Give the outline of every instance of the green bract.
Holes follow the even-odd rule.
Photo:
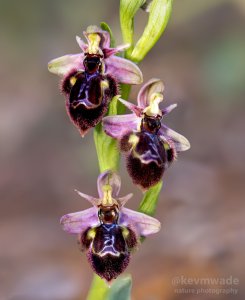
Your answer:
[[[162,34],[165,29],[169,19],[171,13],[172,5],[172,0],[153,0],[149,7],[149,17],[147,25],[144,30],[143,34],[137,43],[131,55],[131,59],[136,62],[141,61],[158,40]]]
[[[136,1],[125,0],[121,0],[120,13],[120,17],[122,30],[124,41],[131,44],[131,46],[126,52],[126,56],[133,61],[138,63],[143,60],[146,55],[155,44],[158,40],[164,31],[168,22],[171,13],[172,7],[172,0],[152,0],[152,1],[147,8],[147,12],[149,12],[149,16],[147,24],[142,35],[134,47],[134,43],[133,38],[134,32],[133,25],[134,21],[134,17],[138,9],[143,5],[145,1],[140,0]]]
[[[127,50],[126,53],[126,57],[130,57],[131,52],[132,52],[134,44],[134,17],[136,13],[139,9],[145,2],[145,0],[133,0],[135,1],[129,0],[121,0],[120,3],[120,16],[121,28],[124,42],[130,44],[130,46]]]

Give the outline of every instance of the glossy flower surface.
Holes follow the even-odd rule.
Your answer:
[[[118,277],[125,269],[128,266],[131,255],[131,251],[136,248],[139,243],[139,237],[146,236],[160,231],[160,222],[154,218],[138,212],[128,209],[124,207],[125,203],[131,198],[132,194],[119,198],[118,196],[121,184],[120,178],[117,174],[110,171],[106,171],[99,176],[97,182],[99,198],[97,198],[78,192],[80,196],[89,201],[94,207],[81,211],[65,215],[60,219],[64,230],[70,233],[79,234],[79,242],[81,250],[87,252],[87,257],[90,264],[95,273],[108,282]]]
[[[80,132],[83,137],[89,128],[93,127],[98,124],[107,110],[110,100],[118,94],[118,83],[137,84],[142,83],[142,74],[140,70],[135,64],[130,61],[115,55],[117,52],[125,50],[130,45],[125,45],[114,48],[110,48],[110,36],[108,32],[102,30],[95,26],[90,26],[84,34],[87,44],[78,36],[77,41],[83,53],[66,55],[53,60],[48,65],[49,71],[62,77],[62,91],[66,97],[66,103],[67,111],[71,119]]]
[[[178,152],[188,150],[191,146],[186,138],[164,125],[162,121],[163,117],[175,108],[176,104],[171,105],[164,109],[159,109],[159,104],[163,99],[163,93],[164,87],[162,82],[158,79],[150,79],[141,89],[138,95],[137,102],[137,106],[122,99],[118,99],[133,112],[133,114],[113,116],[108,116],[103,119],[103,124],[105,132],[112,137],[118,139],[121,151],[126,153],[127,167],[130,176],[135,184],[140,186],[144,191],[160,181],[165,170],[176,157]]]

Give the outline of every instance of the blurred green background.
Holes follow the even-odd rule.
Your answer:
[[[127,271],[133,275],[133,300],[245,299],[244,278],[245,245],[244,232],[244,189],[245,171],[244,167],[245,141],[244,137],[245,119],[245,0],[175,0],[170,22],[165,33],[140,66],[144,74],[144,82],[153,77],[161,78],[165,84],[165,105],[178,102],[178,107],[164,120],[168,125],[188,138],[193,146],[188,152],[180,154],[177,162],[166,172],[156,217],[163,223],[161,232],[147,239],[134,255]],[[1,54],[0,58],[1,90],[0,126],[1,162],[0,185],[1,189],[0,230],[0,300],[78,300],[85,299],[92,277],[92,273],[85,256],[80,254],[76,246],[76,238],[63,232],[59,224],[59,218],[66,213],[88,208],[89,204],[76,195],[75,188],[92,195],[97,195],[96,183],[98,168],[91,132],[82,140],[66,114],[64,100],[58,89],[58,78],[47,71],[48,61],[64,54],[80,52],[75,39],[89,25],[107,21],[112,28],[118,44],[122,42],[118,14],[119,1],[49,0],[38,1],[24,0],[0,0],[0,12]],[[208,285],[176,285],[172,283],[174,277],[182,275],[191,278],[233,277],[239,279],[239,284],[224,287],[238,289],[238,295],[222,293],[218,295],[204,292],[197,296],[194,292],[177,292],[175,288],[212,288],[217,290],[220,286]],[[137,208],[142,194],[131,184],[122,161],[122,195],[133,191],[135,196],[127,205],[131,208]],[[136,17],[137,37],[142,33],[147,15],[141,10]],[[135,87],[130,98],[133,102],[136,97],[139,87]]]

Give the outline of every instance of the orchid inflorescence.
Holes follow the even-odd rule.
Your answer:
[[[119,95],[119,84],[141,84],[144,78],[138,66],[130,60],[117,55],[132,46],[128,44],[111,48],[110,33],[95,26],[90,26],[84,33],[86,43],[78,36],[77,41],[82,51],[81,53],[63,56],[53,60],[48,65],[49,71],[62,77],[61,84],[61,89],[66,99],[67,112],[71,120],[78,129],[83,138],[89,130],[100,124],[108,137],[118,140],[118,146],[115,151],[124,153],[128,172],[133,182],[144,192],[148,191],[162,180],[164,172],[177,157],[177,153],[189,149],[190,145],[186,138],[166,126],[163,122],[163,117],[173,110],[177,105],[173,104],[164,108],[160,107],[163,97],[164,86],[161,80],[154,78],[145,83],[139,91],[136,104],[127,101]],[[113,170],[102,170],[97,182],[98,190],[98,198],[79,192],[77,193],[91,203],[92,207],[85,210],[65,215],[60,219],[63,229],[69,233],[78,234],[80,249],[86,252],[88,260],[95,273],[108,282],[118,277],[128,266],[132,251],[138,247],[141,238],[160,231],[160,222],[154,218],[143,213],[124,208],[126,202],[131,198],[132,194],[123,197],[119,197],[121,182],[119,175]],[[132,112],[129,114],[120,114],[108,115],[108,110],[113,99],[118,101]]]

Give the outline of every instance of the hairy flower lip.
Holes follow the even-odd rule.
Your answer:
[[[100,38],[101,41],[98,48],[104,55],[104,61],[106,69],[104,72],[113,75],[117,79],[119,83],[132,84],[138,84],[142,83],[143,79],[142,73],[136,64],[124,58],[114,55],[118,52],[123,51],[129,47],[129,44],[121,45],[114,48],[110,48],[110,36],[108,32],[104,31],[99,28],[95,26],[90,26],[84,33],[88,43],[86,44],[80,37],[76,37],[77,42],[83,53],[73,54],[68,54],[57,58],[52,60],[48,64],[48,69],[50,72],[60,76],[64,76],[70,72],[74,69],[76,69],[80,71],[84,71],[83,61],[86,53],[89,51],[89,35],[93,34],[97,34]],[[95,47],[94,45],[92,51]]]

